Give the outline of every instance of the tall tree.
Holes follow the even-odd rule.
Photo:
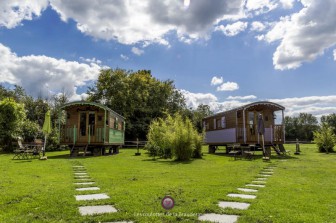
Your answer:
[[[9,151],[12,150],[12,139],[17,137],[22,134],[21,133],[24,121],[26,116],[25,117],[25,112],[24,105],[16,102],[11,98],[4,98],[0,103],[0,138],[4,144],[5,146],[5,151]]]
[[[334,112],[333,114],[327,115],[321,117],[321,123],[324,123],[328,125],[332,129],[334,134],[336,134],[336,115]]]
[[[136,138],[145,139],[147,134],[150,122],[155,118],[163,117],[165,112],[172,113],[182,110],[185,106],[185,102],[183,96],[175,88],[172,80],[161,81],[153,77],[149,70],[141,70],[134,72],[121,69],[106,69],[101,71],[97,81],[93,87],[89,88],[88,94],[89,94],[88,100],[98,102],[102,102],[109,107],[126,118],[126,139],[134,139]]]
[[[319,129],[317,118],[311,114],[305,113],[300,113],[299,116],[295,117],[285,117],[286,135],[286,139],[293,140],[297,138],[300,140],[309,141],[313,140],[313,132]]]
[[[197,108],[196,110],[192,111],[192,121],[198,132],[201,133],[203,130],[203,126],[202,119],[213,114],[213,113],[210,109],[210,107],[211,106],[207,105],[200,104]]]

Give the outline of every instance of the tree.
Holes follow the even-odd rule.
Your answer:
[[[22,131],[23,123],[25,119],[26,118],[25,113],[24,105],[16,102],[11,98],[4,98],[0,103],[0,138],[3,142],[5,145],[4,151],[11,151],[12,149],[12,139],[17,137],[21,135]]]
[[[118,69],[106,69],[101,71],[97,81],[93,87],[89,88],[88,95],[89,93],[88,101],[102,102],[108,107],[125,117],[127,122],[126,127],[126,139],[134,139],[136,138],[145,139],[151,122],[155,118],[164,117],[165,113],[171,114],[180,110],[182,110],[185,105],[184,99],[181,93],[176,90],[171,80],[161,81],[153,77],[150,71],[146,70],[140,70],[135,72]]]
[[[286,139],[294,140],[297,138],[301,140],[309,141],[313,140],[313,132],[319,129],[317,118],[311,114],[305,113],[300,113],[299,116],[295,117],[285,117],[286,135]]]
[[[200,104],[197,108],[196,110],[192,111],[192,121],[198,132],[201,133],[203,130],[203,126],[202,119],[213,114],[213,113],[210,109],[210,107],[211,106],[207,105]]]
[[[335,135],[336,133],[336,114],[334,113],[329,115],[323,116],[321,118],[321,123],[325,123],[332,128],[332,129]]]
[[[325,152],[329,153],[329,152],[333,151],[333,147],[335,146],[336,142],[336,137],[334,133],[333,134],[333,129],[327,124],[322,122],[321,127],[318,131],[314,131],[314,144],[315,142],[317,146],[319,151],[321,152]]]

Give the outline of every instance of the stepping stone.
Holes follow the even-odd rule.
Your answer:
[[[111,205],[100,205],[98,206],[83,206],[79,207],[79,211],[82,216],[87,215],[101,214],[108,213],[114,213],[118,211]]]
[[[267,182],[263,181],[252,181],[252,183],[259,184],[265,184]]]
[[[91,185],[96,183],[94,182],[78,182],[73,184],[77,185]]]
[[[75,176],[75,178],[91,178],[88,176]]]
[[[265,177],[269,177],[273,175],[265,174],[259,174],[259,176]]]
[[[81,178],[79,179],[73,179],[77,181],[74,182],[90,182],[94,180],[90,178]]]
[[[233,197],[241,198],[248,199],[255,199],[256,197],[256,195],[252,195],[240,194],[229,194],[226,196]]]
[[[73,173],[77,176],[78,175],[87,175],[87,173],[83,172],[81,173]]]
[[[84,166],[73,166],[73,168],[84,168]]]
[[[268,179],[266,178],[256,178],[256,180],[262,181],[266,181]]]
[[[226,202],[219,202],[219,207],[224,208],[230,208],[244,210],[249,209],[247,208],[251,205],[249,203],[237,202],[228,202],[224,201]]]
[[[77,188],[76,191],[87,191],[96,190],[100,190],[100,188],[98,187],[89,187],[85,188]]]
[[[238,219],[239,216],[237,215],[232,215],[220,214],[210,213],[208,214],[204,214],[198,217],[198,220],[203,221],[207,221],[221,223],[235,223]]]
[[[265,185],[257,184],[248,184],[244,186],[255,187],[265,187]]]
[[[111,198],[108,195],[104,194],[90,194],[86,195],[75,195],[75,197],[77,201],[86,200],[95,200],[106,199]]]
[[[241,188],[236,188],[239,190],[245,192],[257,192],[259,191],[255,189]]]

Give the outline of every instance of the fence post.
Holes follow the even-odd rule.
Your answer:
[[[135,153],[136,156],[140,156],[141,154],[139,151],[139,141],[138,137],[136,142],[137,146],[137,153]]]
[[[298,138],[296,140],[296,152],[293,154],[297,155],[300,155],[300,146]]]

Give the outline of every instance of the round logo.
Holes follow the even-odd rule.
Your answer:
[[[174,200],[173,198],[169,196],[165,196],[162,200],[161,204],[164,209],[169,210],[173,208],[174,206]]]

